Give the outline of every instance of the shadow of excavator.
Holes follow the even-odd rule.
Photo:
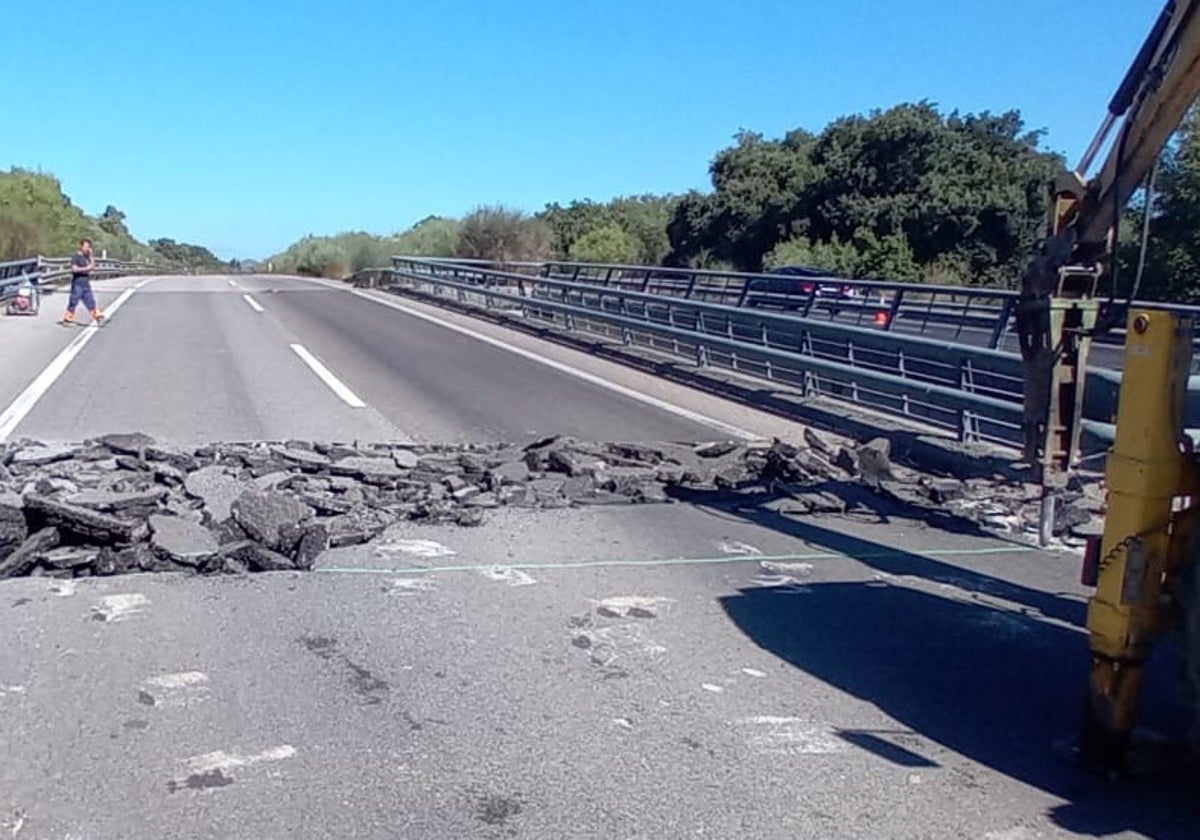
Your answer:
[[[1193,770],[1111,783],[1074,766],[1062,750],[1078,733],[1087,676],[1085,605],[1079,596],[1049,592],[823,527],[818,520],[781,514],[766,496],[725,496],[689,497],[688,501],[721,516],[738,517],[854,559],[879,572],[953,586],[945,592],[886,577],[864,582],[811,583],[802,597],[790,597],[774,588],[748,588],[720,600],[728,616],[754,643],[801,670],[881,709],[902,727],[978,763],[1064,800],[1048,815],[1057,826],[1087,836],[1109,836],[1126,830],[1165,840],[1200,838],[1199,775]],[[1183,738],[1189,716],[1178,695],[1179,658],[1169,645],[1160,644],[1147,672],[1140,717],[1145,726],[1170,737]],[[840,732],[842,738],[892,764],[909,767],[935,766],[939,763],[893,733]]]

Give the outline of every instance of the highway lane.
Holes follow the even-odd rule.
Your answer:
[[[70,581],[0,580],[0,827],[18,838],[531,837],[976,837],[1000,840],[1094,836],[1189,838],[1190,801],[1173,788],[1115,795],[1057,762],[1051,742],[1072,733],[1087,667],[1076,559],[1036,552],[978,534],[944,534],[886,508],[875,516],[821,519],[788,515],[787,505],[735,507],[701,499],[696,504],[544,513],[498,511],[478,530],[400,525],[374,546],[327,553],[316,574],[189,580],[159,575]],[[180,441],[265,437],[481,439],[560,431],[583,437],[723,438],[711,427],[432,322],[345,289],[283,278],[158,278],[140,289],[78,355],[22,422],[16,435],[71,438],[119,427]],[[762,433],[768,421],[630,376],[627,385]],[[616,367],[478,323],[478,332],[615,379]],[[352,408],[290,348],[299,343],[366,406]],[[1173,722],[1169,711],[1151,702],[1149,723]],[[654,613],[623,614],[631,603]]]
[[[12,436],[68,441],[113,431],[141,430],[166,441],[190,444],[219,440],[287,439],[439,441],[528,440],[555,433],[595,439],[662,440],[705,440],[731,437],[729,424],[701,422],[693,412],[672,412],[647,401],[356,296],[349,289],[295,279],[241,277],[160,277],[147,281],[50,386],[12,432]]]
[[[886,522],[789,516],[784,505],[736,510],[703,504],[495,515],[483,529],[400,526],[375,546],[326,554],[317,573],[185,580],[162,575],[71,581],[0,581],[0,826],[19,838],[498,838],[868,837],[941,838],[1194,837],[1194,796],[1186,779],[1127,789],[1091,779],[1057,759],[1052,745],[1073,733],[1087,670],[1076,561],[981,537],[938,533],[893,513]],[[1160,730],[1172,696],[1155,671],[1143,719]]]
[[[78,328],[70,329],[56,325],[65,307],[67,296],[63,290],[48,289],[43,297],[40,312],[35,316],[8,316],[0,314],[0,387],[0,411],[9,404],[79,335]],[[140,278],[119,278],[94,281],[93,285],[99,305],[107,308],[122,292],[140,282]],[[79,312],[80,320],[86,323],[88,319]]]

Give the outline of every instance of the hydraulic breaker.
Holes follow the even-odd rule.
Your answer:
[[[1133,310],[1129,316],[1115,440],[1106,465],[1107,515],[1099,552],[1094,561],[1096,591],[1089,602],[1087,616],[1091,662],[1088,699],[1081,744],[1082,758],[1089,764],[1111,770],[1123,769],[1128,755],[1144,665],[1155,639],[1168,627],[1170,582],[1188,560],[1196,518],[1193,498],[1200,488],[1195,460],[1185,440],[1183,420],[1191,352],[1192,322],[1165,312]]]

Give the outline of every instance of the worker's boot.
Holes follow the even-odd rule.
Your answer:
[[[106,317],[102,311],[99,308],[92,310],[90,314],[93,322],[98,323],[102,322]]]
[[[74,311],[67,311],[64,315],[60,323],[65,326],[70,326],[75,324],[75,315]]]

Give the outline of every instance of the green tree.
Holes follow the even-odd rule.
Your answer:
[[[594,228],[575,240],[571,247],[569,255],[572,260],[583,262],[626,264],[635,264],[641,255],[641,242],[618,224],[611,223],[600,227]]]
[[[973,282],[1008,285],[1015,281],[1043,223],[1046,210],[1045,183],[1062,161],[1038,149],[1039,133],[1025,131],[1018,113],[942,116],[932,104],[922,102],[835,120],[816,137],[798,130],[775,142],[751,132],[740,132],[734,146],[718,154],[709,170],[714,190],[709,194],[691,193],[678,203],[668,229],[672,264],[689,264],[702,252],[730,261],[743,270],[758,270],[778,243],[802,237],[813,243],[850,243],[860,254],[859,271],[898,271],[897,279],[912,279],[951,256],[967,265]]]
[[[456,253],[458,257],[484,260],[499,263],[542,260],[551,256],[553,249],[551,228],[543,221],[520,211],[497,205],[477,208],[463,219]]]

